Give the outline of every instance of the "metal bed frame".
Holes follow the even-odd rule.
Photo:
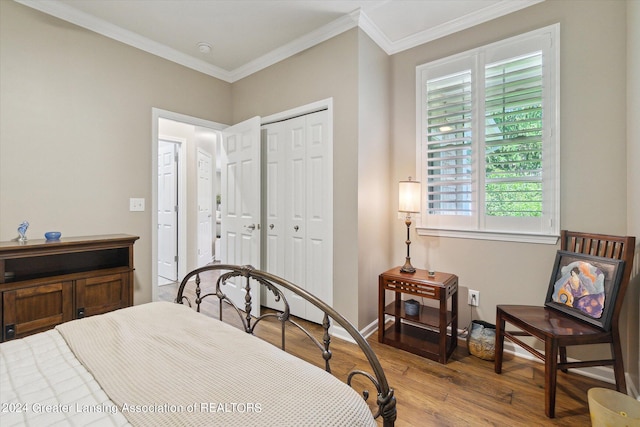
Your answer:
[[[332,320],[347,331],[366,357],[373,373],[360,370],[351,370],[347,378],[347,384],[352,387],[352,379],[359,375],[366,377],[377,389],[377,410],[374,414],[374,418],[382,417],[384,427],[393,427],[397,416],[394,390],[390,388],[380,362],[368,342],[349,321],[327,304],[305,290],[288,281],[269,273],[255,269],[251,266],[243,266],[224,264],[212,264],[194,270],[187,274],[180,284],[175,302],[182,304],[186,303],[192,308],[192,301],[184,293],[186,287],[195,280],[195,293],[194,302],[196,311],[200,312],[201,304],[205,299],[214,297],[218,298],[219,320],[223,321],[223,303],[231,306],[237,314],[245,331],[253,335],[257,325],[266,318],[274,318],[281,323],[281,349],[285,351],[286,333],[285,325],[290,324],[302,331],[320,351],[327,372],[331,373],[330,362],[333,354],[330,348],[331,340],[329,330]],[[322,325],[323,335],[321,342],[291,316],[289,304],[281,288],[289,290],[312,304],[324,313]],[[252,317],[250,313],[252,304],[251,291],[252,282],[258,282],[257,292],[263,286],[275,296],[276,301],[281,301],[284,308],[267,312],[257,317]],[[245,306],[243,310],[234,304],[224,292],[224,286],[227,281],[238,277],[245,278],[244,286],[245,294]],[[215,285],[215,291],[203,294],[201,273],[216,271],[220,273]],[[369,390],[362,390],[362,396],[366,402],[369,396]]]

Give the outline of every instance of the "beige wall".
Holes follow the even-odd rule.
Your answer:
[[[136,304],[151,300],[151,128],[152,106],[222,123],[230,123],[231,85],[46,15],[11,1],[0,0],[0,241],[15,238],[18,224],[26,218],[30,223],[28,238],[41,238],[46,230],[58,230],[67,236],[125,233],[141,236],[135,245],[135,287],[134,300]],[[146,212],[128,212],[129,197],[145,197],[147,204]]]
[[[390,58],[367,35],[359,31],[358,69],[359,81],[358,100],[358,270],[358,326],[362,329],[377,318],[378,291],[377,293],[378,275],[382,272],[381,268],[391,263],[391,237],[392,211],[397,208],[397,203],[390,199],[392,184],[396,182],[391,178],[390,171],[392,162],[390,144],[392,145],[390,123]]]
[[[629,317],[629,325],[628,332],[625,338],[628,343],[627,359],[631,362],[627,364],[626,369],[630,374],[637,392],[640,393],[640,358],[636,355],[640,354],[640,212],[640,168],[636,167],[640,164],[640,79],[637,78],[640,74],[640,2],[635,0],[627,0],[627,11],[627,86],[627,180],[629,184],[627,189],[628,211],[628,234],[636,236],[637,240],[635,265],[632,275],[634,276],[629,287],[627,298],[629,302],[624,313]],[[634,358],[635,354],[638,363],[633,363]],[[633,328],[634,323],[637,327]]]
[[[620,234],[627,234],[626,109],[626,3],[622,1],[596,1],[548,0],[543,3],[398,54],[392,58],[393,128],[393,174],[400,177],[415,174],[415,66],[557,22],[561,25],[561,229]],[[412,246],[413,266],[457,273],[460,279],[461,293],[462,326],[468,323],[472,317],[495,322],[495,306],[500,303],[527,304],[543,303],[557,246],[549,245],[428,237],[416,237]],[[394,259],[398,264],[403,258],[403,225],[398,221],[394,236]],[[480,306],[472,312],[465,303],[468,289],[480,290]],[[638,353],[632,354],[629,342],[625,342],[626,368],[638,366]],[[637,340],[638,322],[621,321],[625,326]],[[630,307],[637,312],[637,300]],[[599,347],[590,351],[604,351]],[[569,353],[576,358],[579,353]]]
[[[334,254],[334,287],[333,291],[334,307],[354,323],[358,317],[358,257],[358,98],[358,30],[351,30],[239,81],[233,84],[233,123],[255,116],[266,116],[328,98],[333,98],[333,108],[334,132],[333,136],[334,198]]]
[[[382,267],[390,263],[389,178],[389,133],[389,57],[360,30],[354,29],[233,84],[233,109],[234,123],[256,115],[265,116],[327,98],[333,98],[334,138],[333,142],[334,190],[334,286],[333,293],[334,307],[360,328],[375,321],[377,314],[377,277]]]

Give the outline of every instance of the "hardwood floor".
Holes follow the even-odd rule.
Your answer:
[[[542,364],[506,355],[502,375],[494,374],[492,362],[482,360],[469,354],[461,342],[448,363],[444,365],[377,342],[377,335],[373,334],[368,340],[383,366],[389,384],[395,390],[398,417],[395,426],[590,426],[590,420],[587,398],[588,389],[594,387],[615,388],[612,384],[604,383],[573,373],[566,374],[559,372],[555,419],[548,419],[544,413],[544,368]],[[352,369],[367,369],[368,365],[354,344],[334,338],[331,344],[333,356],[331,360],[332,373],[344,381]],[[287,351],[319,366],[324,367],[320,353],[303,333],[288,325]],[[275,322],[263,322],[256,329],[256,335],[278,346],[280,342],[280,332]],[[160,299],[172,301],[175,297],[175,284],[161,287]],[[204,313],[218,317],[218,304],[204,302],[202,309]],[[371,392],[370,400],[375,401],[375,388],[359,380],[354,388],[358,391],[368,388]],[[300,321],[320,338],[321,326]],[[234,324],[235,313],[224,309],[223,314],[225,321]]]

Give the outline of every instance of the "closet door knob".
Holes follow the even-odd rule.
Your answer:
[[[271,230],[274,228],[274,224],[270,224],[269,227]]]
[[[294,230],[297,232],[299,230],[299,226],[297,224],[295,227],[294,225]]]
[[[246,226],[246,228],[252,231],[255,230],[256,227],[255,224],[251,224],[248,226]]]

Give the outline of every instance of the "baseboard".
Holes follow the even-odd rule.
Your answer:
[[[571,369],[571,372],[611,384],[615,384],[615,380],[613,368],[604,366],[600,367],[595,367]],[[537,362],[543,364],[540,360],[529,353],[529,352],[509,341],[505,340],[504,345],[504,352],[508,353],[520,358]],[[628,373],[625,373],[627,388],[627,394],[640,401],[640,392],[636,387],[634,383],[631,379]],[[360,333],[367,338],[377,331],[378,320],[376,320],[365,327]],[[349,338],[341,336],[336,333],[337,336],[348,341],[354,342],[344,329],[340,328],[343,333]],[[463,341],[466,345],[466,338],[460,336],[466,331],[458,330],[458,340]],[[392,317],[385,319],[386,322],[393,321]],[[577,361],[576,359],[568,358],[569,362]]]
[[[344,340],[355,344],[355,341],[347,331],[339,325],[333,324],[331,327],[331,335]],[[366,339],[367,339],[378,330],[377,319],[368,325],[363,328],[359,333]]]
[[[613,368],[611,367],[599,366],[601,367],[577,368],[571,369],[570,372],[611,384],[615,384],[615,378]],[[511,342],[505,340],[504,347],[504,351],[517,357],[529,360],[542,364],[542,361],[532,355],[527,351]],[[627,394],[640,401],[639,391],[636,388],[628,373],[625,373],[627,388]],[[569,363],[570,362],[578,361],[576,359],[568,358]]]

